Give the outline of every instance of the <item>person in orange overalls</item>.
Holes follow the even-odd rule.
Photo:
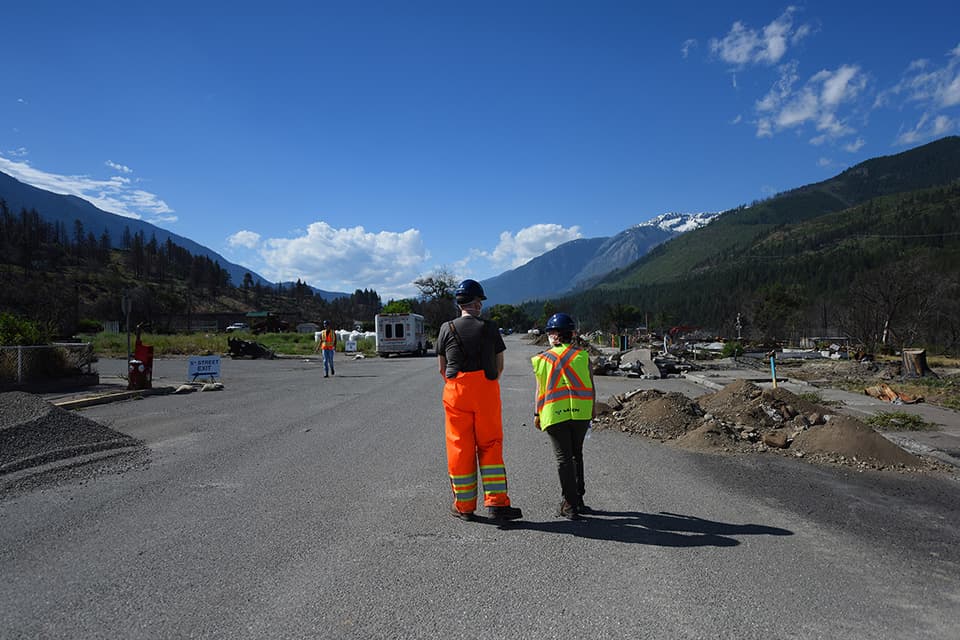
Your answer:
[[[443,399],[448,472],[454,499],[451,514],[465,520],[473,520],[478,498],[478,461],[485,505],[494,521],[507,521],[522,518],[521,509],[511,506],[507,491],[507,483],[502,448],[503,439],[499,377],[503,368],[504,343],[495,324],[479,317],[485,297],[481,284],[468,278],[460,283],[455,292],[456,301],[461,313],[459,317],[442,325],[437,342],[439,372],[444,380]]]

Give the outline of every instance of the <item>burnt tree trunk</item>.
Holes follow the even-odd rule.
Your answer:
[[[926,358],[926,353],[924,349],[914,350],[903,349],[902,354],[902,377],[909,378],[931,376],[938,377],[929,367]]]

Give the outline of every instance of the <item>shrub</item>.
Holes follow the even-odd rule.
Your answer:
[[[737,341],[729,342],[724,343],[721,353],[721,357],[727,358],[728,357],[737,357],[743,355],[744,351],[742,344]]]
[[[90,319],[81,319],[78,323],[77,332],[84,334],[93,334],[102,332],[104,329],[103,325],[98,321]]]
[[[912,431],[933,430],[937,429],[936,425],[925,421],[922,417],[902,412],[881,412],[868,418],[866,422],[875,428],[880,430],[893,431]]]
[[[48,343],[50,338],[39,328],[36,322],[21,318],[8,313],[0,313],[0,346],[18,346],[41,345]]]

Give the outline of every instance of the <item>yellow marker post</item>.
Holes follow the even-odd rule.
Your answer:
[[[771,351],[770,358],[770,362],[772,381],[772,385],[775,390],[777,387],[777,383],[775,363],[775,354]]]

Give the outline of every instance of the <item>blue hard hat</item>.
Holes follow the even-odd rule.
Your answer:
[[[465,279],[457,287],[455,291],[455,296],[458,302],[468,302],[476,299],[485,300],[486,296],[480,283],[472,279]]]
[[[553,314],[548,320],[546,324],[546,330],[573,331],[575,330],[575,323],[571,316],[563,312]]]

